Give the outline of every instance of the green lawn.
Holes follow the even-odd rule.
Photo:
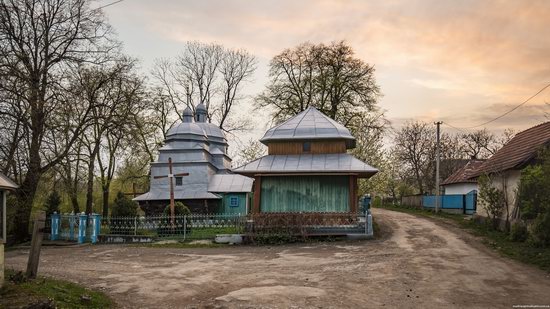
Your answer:
[[[527,242],[517,242],[510,240],[508,234],[500,231],[496,231],[489,228],[485,225],[476,223],[471,220],[466,220],[464,215],[441,213],[435,213],[432,211],[419,209],[403,206],[394,206],[386,205],[381,208],[437,219],[462,228],[472,234],[478,236],[482,237],[484,244],[504,255],[527,264],[532,264],[546,271],[550,272],[550,248],[537,248],[532,246]]]
[[[14,283],[8,279],[16,273],[11,270],[6,270],[6,279],[3,287],[0,291],[0,308],[25,308],[32,304],[49,300],[53,300],[57,308],[111,308],[115,307],[113,302],[102,292],[94,291],[73,283],[61,280],[39,277],[38,279],[25,281],[20,283]],[[86,300],[81,300],[82,296],[90,299]]]

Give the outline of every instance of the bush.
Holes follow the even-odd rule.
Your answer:
[[[175,210],[175,214],[176,216],[181,215],[189,215],[192,213],[191,212],[187,206],[181,202],[180,201],[176,201],[174,205]],[[165,216],[171,216],[170,205],[167,205],[164,210],[163,213]]]
[[[373,208],[377,208],[382,207],[382,198],[380,196],[376,196],[372,201],[372,203],[371,207]]]
[[[505,205],[505,200],[504,193],[502,190],[492,187],[491,180],[488,176],[484,175],[478,178],[479,188],[479,197],[478,202],[486,209],[487,215],[491,220],[493,229],[498,229],[499,221],[504,209]]]
[[[111,213],[111,216],[116,217],[134,217],[138,215],[138,204],[126,196],[122,192],[118,192],[115,198],[113,206]]]
[[[48,196],[45,202],[45,209],[46,215],[50,215],[54,213],[55,212],[59,213],[60,210],[61,198],[57,191],[53,190]]]
[[[513,223],[511,227],[510,236],[510,240],[517,242],[522,242],[526,241],[529,235],[528,230],[526,225],[522,223]]]
[[[177,201],[174,205],[174,212],[176,217],[174,222],[175,228],[171,227],[170,216],[171,216],[170,205],[166,206],[163,212],[164,217],[161,221],[161,227],[158,228],[157,232],[159,236],[166,236],[182,234],[191,232],[190,218],[186,218],[186,222],[184,222],[184,218],[178,216],[190,215],[191,213],[188,207],[181,202]]]
[[[538,247],[550,247],[550,212],[547,212],[539,214],[531,226],[530,231],[530,242],[534,245]]]

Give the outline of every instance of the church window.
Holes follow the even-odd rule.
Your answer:
[[[181,177],[175,177],[176,186],[182,186],[183,184],[183,178]]]

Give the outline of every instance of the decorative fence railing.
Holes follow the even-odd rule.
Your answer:
[[[102,238],[109,242],[125,242],[129,238],[133,241],[144,241],[148,242],[154,239],[167,239],[174,238],[186,240],[197,239],[212,239],[221,234],[240,234],[252,237],[273,234],[282,234],[303,236],[361,234],[372,236],[372,218],[368,209],[366,213],[277,213],[241,214],[196,214],[175,216],[173,223],[170,216],[107,217],[102,219],[100,215],[70,214],[66,215],[52,214],[50,222],[50,236],[52,240],[62,240],[75,241],[81,243],[88,241],[94,243]]]
[[[264,234],[281,233],[305,236],[318,235],[335,235],[355,233],[368,233],[368,213],[259,213],[249,215],[250,226],[247,232],[251,234]]]
[[[115,235],[148,236],[154,238],[165,238],[170,237],[192,239],[202,239],[213,238],[218,234],[238,234],[243,233],[246,220],[246,216],[238,214],[193,214],[189,215],[176,215],[172,224],[170,216],[112,217],[102,220],[101,231],[101,235]]]

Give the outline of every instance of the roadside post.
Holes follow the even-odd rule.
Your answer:
[[[45,225],[46,216],[44,211],[39,211],[34,222],[31,245],[27,267],[26,274],[27,277],[32,279],[36,278],[38,270],[40,254],[41,247],[43,238],[43,234]]]

